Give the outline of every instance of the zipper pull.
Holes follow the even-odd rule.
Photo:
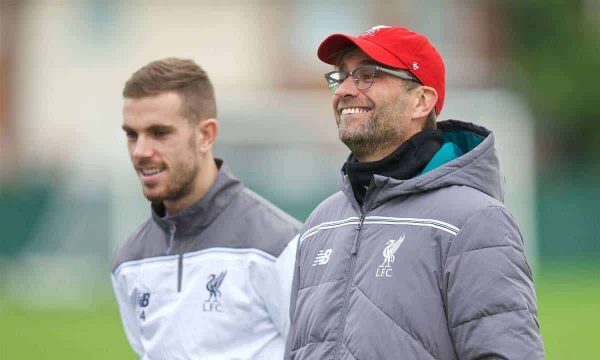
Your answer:
[[[171,224],[169,228],[169,238],[167,246],[166,255],[170,255],[172,251],[176,229],[176,225],[175,224]]]
[[[364,220],[364,215],[361,214],[359,220],[359,222],[357,226],[357,231],[360,231],[362,227]]]
[[[356,236],[354,240],[353,246],[351,252],[352,255],[356,255],[358,250],[358,242],[360,231],[362,227],[364,220],[364,215],[361,214],[358,225],[357,226],[357,232]]]

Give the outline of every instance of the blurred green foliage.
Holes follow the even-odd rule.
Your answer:
[[[600,8],[595,1],[576,0],[572,1],[554,0],[509,0],[501,3],[506,9],[506,22],[505,29],[512,53],[514,85],[525,94],[539,122],[538,128],[540,133],[552,136],[561,153],[582,158],[593,159],[595,154],[600,154],[600,132],[598,128],[600,121],[600,108],[597,100],[599,93],[597,85],[600,68]]]
[[[49,186],[33,185],[4,185],[0,190],[0,228],[4,229],[2,237],[0,241],[0,255],[14,255],[27,246],[36,230],[35,226],[43,214],[45,207],[51,198],[51,190]]]
[[[600,211],[600,188],[597,175],[600,174],[600,166],[583,166],[579,164],[562,164],[561,168],[541,170],[537,180],[537,220],[539,255],[542,264],[558,260],[566,261],[583,260],[589,262],[597,262],[600,257],[600,243],[597,238],[600,233],[600,223],[597,216]]]

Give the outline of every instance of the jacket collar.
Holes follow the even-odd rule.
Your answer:
[[[160,216],[166,213],[163,203],[153,203],[151,207],[152,218],[166,233],[175,225],[176,234],[183,236],[194,234],[206,227],[224,210],[239,192],[243,190],[244,186],[239,180],[232,176],[227,167],[221,159],[214,159],[219,169],[218,177],[201,199],[179,213],[174,215]]]
[[[414,135],[401,144],[390,154],[380,160],[371,162],[358,162],[355,157],[351,154],[342,168],[342,172],[345,172],[353,189],[354,195],[359,203],[362,204],[368,187],[372,179],[375,174],[401,180],[409,179],[419,174],[426,166],[442,146],[443,138],[443,134],[441,130],[423,130]]]
[[[483,127],[470,123],[455,120],[440,121],[437,126],[444,134],[445,141],[456,145],[461,148],[454,158],[450,158],[445,162],[438,162],[433,169],[407,180],[399,180],[379,175],[374,175],[368,190],[363,207],[363,213],[367,212],[388,201],[399,196],[405,196],[454,185],[467,186],[478,190],[498,200],[503,202],[504,190],[504,179],[500,171],[498,158],[494,143],[494,137],[491,131]],[[361,209],[354,196],[350,182],[346,174],[342,172],[341,185],[342,191],[357,210]]]

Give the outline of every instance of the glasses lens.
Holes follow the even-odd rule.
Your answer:
[[[329,89],[332,94],[335,93],[341,84],[348,76],[348,74],[342,71],[332,71],[334,72],[327,73],[325,76]]]
[[[374,67],[367,66],[356,68],[353,74],[353,78],[356,85],[359,90],[363,90],[368,89],[372,84],[375,76],[376,70]]]

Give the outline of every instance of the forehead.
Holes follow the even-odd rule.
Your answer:
[[[357,48],[353,49],[345,52],[343,52],[340,56],[337,62],[337,67],[341,69],[351,70],[360,65],[377,63],[367,55],[361,50]]]
[[[125,98],[123,108],[123,123],[131,127],[139,127],[141,128],[154,125],[162,125],[174,124],[184,118],[180,115],[181,100],[179,95],[173,92],[168,92],[139,98]]]

